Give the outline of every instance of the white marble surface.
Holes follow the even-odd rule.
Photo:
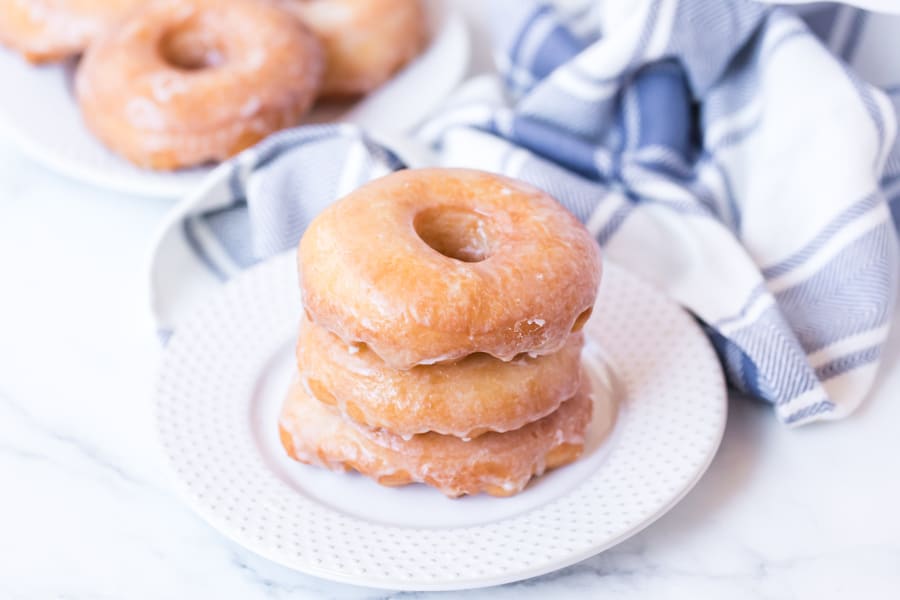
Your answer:
[[[159,351],[145,305],[144,264],[150,233],[169,205],[166,201],[124,197],[66,180],[28,161],[0,138],[0,599],[91,598],[383,598],[391,593],[329,583],[280,568],[228,542],[192,514],[172,493],[153,438],[149,391]],[[883,369],[871,398],[857,414],[846,421],[791,431],[777,424],[767,407],[734,397],[724,443],[708,474],[681,504],[641,534],[611,550],[562,571],[520,583],[462,594],[468,598],[616,597],[621,598],[900,598],[900,435],[900,328],[896,328],[886,351]]]
[[[151,230],[168,206],[168,202],[118,196],[63,179],[26,160],[0,139],[0,483],[0,598],[299,598],[306,597],[377,598],[386,593],[324,582],[279,568],[229,543],[189,512],[170,491],[150,426],[149,387],[159,350],[145,308],[142,264]],[[791,431],[777,424],[765,406],[734,398],[724,443],[708,474],[679,506],[641,534],[614,549],[556,574],[496,589],[471,593],[470,597],[535,598],[615,594],[619,597],[827,598],[853,596],[867,598],[900,598],[900,472],[898,468],[900,409],[900,327],[893,334],[876,390],[859,413],[846,421]]]

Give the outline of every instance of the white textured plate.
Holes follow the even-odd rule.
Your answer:
[[[292,253],[264,263],[236,277],[179,329],[168,345],[159,375],[156,399],[158,433],[179,487],[195,510],[223,534],[272,561],[324,578],[361,585],[398,589],[439,590],[485,586],[531,577],[574,563],[628,538],[671,508],[696,482],[708,466],[720,442],[726,417],[726,393],[716,356],[696,323],[678,307],[615,265],[607,263],[597,307],[588,327],[587,363],[600,385],[595,401],[601,415],[610,393],[620,398],[619,418],[612,436],[602,444],[591,434],[581,460],[539,478],[518,496],[502,499],[482,495],[452,500],[423,485],[385,488],[357,474],[340,474],[293,462],[285,456],[277,437],[277,413],[294,370],[293,343],[301,309]],[[608,365],[614,392],[606,393],[598,362]]]
[[[72,79],[76,66],[74,61],[63,65],[31,66],[12,52],[0,47],[0,80],[9,84],[0,97],[0,132],[10,137],[32,158],[63,174],[99,186],[131,194],[164,197],[184,196],[207,175],[213,167],[203,167],[172,172],[158,172],[139,168],[105,148],[84,126],[72,88]],[[426,0],[432,34],[431,43],[422,55],[380,88],[349,109],[316,109],[310,117],[309,121],[343,120],[355,122],[384,135],[394,135],[405,131],[421,120],[441,102],[461,80],[467,70],[470,53],[468,31],[462,18],[445,0]]]

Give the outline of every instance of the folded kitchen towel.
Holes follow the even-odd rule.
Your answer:
[[[381,142],[349,124],[308,126],[279,133],[218,168],[201,191],[179,205],[159,238],[151,268],[152,302],[162,336],[170,335],[203,294],[265,257],[295,247],[306,225],[323,207],[368,180],[400,168],[433,164],[485,169],[525,180],[550,192],[590,228],[611,259],[642,275],[697,316],[719,353],[731,385],[772,404],[780,421],[793,425],[848,415],[870,390],[893,313],[898,281],[898,241],[886,193],[900,172],[900,154],[895,147],[895,112],[888,95],[865,81],[847,64],[848,52],[866,45],[856,9],[820,7],[803,14],[746,1],[638,0],[627,2],[570,1],[553,4],[505,0],[490,3],[500,11],[494,32],[499,75],[470,81],[408,139]]]

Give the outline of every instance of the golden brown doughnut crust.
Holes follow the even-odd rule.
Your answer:
[[[326,68],[321,94],[330,97],[354,96],[369,92],[381,85],[422,50],[426,39],[426,25],[421,0],[284,0],[289,8],[303,20],[319,39],[324,47]]]
[[[76,90],[86,124],[106,145],[138,165],[158,169],[172,169],[226,159],[277,130],[296,125],[310,107],[318,90],[323,70],[322,49],[313,35],[281,5],[264,0],[153,0],[114,30],[98,40],[86,53],[76,75]]]
[[[147,0],[1,0],[0,5],[0,43],[14,49],[31,62],[38,63],[62,60],[81,53],[92,41],[113,27],[128,13]]]
[[[408,441],[387,432],[368,430],[342,418],[337,411],[315,400],[297,381],[292,385],[282,410],[279,426],[281,441],[287,453],[294,459],[340,471],[352,468],[384,485],[401,485],[413,482],[424,482],[451,497],[482,492],[497,496],[509,496],[521,491],[532,477],[552,468],[574,461],[583,450],[584,436],[594,408],[585,376],[583,386],[576,395],[551,414],[516,430],[504,433],[487,433],[471,441],[433,433],[417,435]]]
[[[399,171],[364,185],[323,211],[310,225],[300,243],[298,255],[301,289],[305,306],[311,319],[348,342],[364,342],[393,369],[408,369],[415,365],[450,361],[479,351],[507,361],[524,352],[541,355],[559,351],[572,331],[581,329],[596,299],[601,272],[599,247],[583,225],[546,193],[524,183],[498,175],[468,169],[419,169]]]
[[[510,431],[545,416],[558,408],[563,401],[573,396],[579,387],[581,374],[580,353],[584,342],[582,333],[572,334],[559,352],[534,358],[523,354],[509,362],[504,362],[485,354],[474,354],[450,364],[418,366],[406,371],[393,370],[364,345],[349,345],[307,319],[302,320],[297,348],[297,358],[300,375],[309,391],[319,400],[335,407],[346,417],[372,428],[383,428],[403,438],[430,431],[465,438],[474,438],[488,431]]]

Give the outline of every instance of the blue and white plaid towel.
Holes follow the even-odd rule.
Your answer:
[[[867,14],[848,8],[814,8],[802,14],[745,1],[635,0],[625,2],[569,1],[557,6],[519,0],[497,1],[497,61],[501,76],[471,81],[410,139],[387,149],[351,125],[303,127],[278,134],[218,169],[204,193],[182,204],[162,236],[152,265],[153,307],[163,336],[171,332],[199,295],[266,256],[294,247],[307,223],[327,204],[368,180],[414,162],[481,168],[520,178],[547,190],[588,225],[610,257],[655,284],[699,317],[719,353],[732,386],[773,404],[780,420],[789,425],[842,417],[854,409],[870,389],[893,313],[898,285],[898,240],[886,194],[900,194],[900,153],[895,145],[896,117],[889,96],[863,80],[851,66],[854,52],[878,59],[876,42],[866,40]]]

